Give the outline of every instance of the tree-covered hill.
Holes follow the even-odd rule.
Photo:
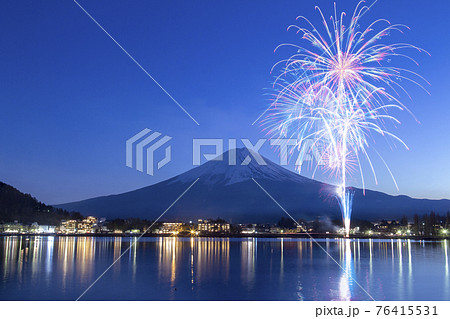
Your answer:
[[[16,219],[19,223],[28,224],[35,222],[44,225],[58,225],[61,220],[68,219],[81,219],[82,217],[79,213],[73,212],[69,212],[65,210],[53,207],[40,202],[29,194],[25,194],[10,185],[0,182],[0,223],[14,222]]]

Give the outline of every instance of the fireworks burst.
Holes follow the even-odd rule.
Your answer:
[[[400,123],[397,119],[389,114],[390,109],[407,109],[398,99],[399,91],[407,92],[400,82],[406,80],[422,87],[420,82],[423,78],[410,70],[386,65],[394,57],[403,57],[416,63],[413,59],[402,53],[404,49],[422,50],[412,45],[403,43],[386,45],[379,42],[392,32],[407,29],[404,25],[391,25],[387,20],[381,19],[371,23],[365,30],[360,30],[359,20],[369,8],[360,2],[353,13],[348,29],[344,24],[345,12],[338,16],[334,5],[334,13],[329,24],[320,9],[316,7],[322,18],[325,33],[321,34],[315,26],[303,16],[296,19],[304,22],[310,27],[291,26],[287,29],[296,29],[311,48],[290,44],[283,44],[277,47],[287,46],[294,47],[297,51],[294,55],[277,63],[274,67],[282,66],[280,74],[275,81],[276,93],[268,115],[262,122],[272,135],[297,140],[298,150],[306,140],[312,140],[312,146],[319,150],[320,158],[319,163],[339,178],[340,182],[336,192],[342,214],[346,235],[349,236],[353,194],[347,187],[347,175],[359,170],[364,190],[364,177],[361,166],[361,159],[367,160],[377,183],[377,177],[367,150],[373,132],[393,139],[406,147],[404,142],[386,129],[386,122]],[[386,24],[377,31],[378,25]],[[319,166],[315,166],[313,176]],[[395,178],[391,175],[396,187]]]

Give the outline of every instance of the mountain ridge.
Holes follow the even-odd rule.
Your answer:
[[[193,220],[200,218],[223,218],[237,222],[272,222],[278,220],[284,213],[259,187],[253,180],[254,179],[265,189],[291,214],[296,218],[313,219],[319,217],[340,218],[339,206],[334,196],[334,186],[307,178],[282,167],[263,157],[267,165],[259,165],[248,149],[243,148],[230,151],[236,153],[236,165],[228,165],[229,150],[217,158],[164,181],[135,190],[119,194],[103,196],[54,206],[70,210],[110,218],[123,217],[156,218],[192,183],[199,178],[195,185],[171,208],[166,217],[170,219]],[[353,209],[355,217],[362,219],[399,218],[403,215],[423,214],[431,211],[444,212],[450,210],[450,200],[415,199],[405,195],[393,196],[376,191],[366,190],[364,196],[361,189],[353,188],[355,193]],[[248,155],[251,159],[248,163]],[[241,165],[243,161],[246,165]]]
[[[73,218],[78,219],[82,217],[78,212],[69,212],[59,208],[44,204],[29,194],[24,193],[12,186],[2,182],[0,182],[0,223],[5,222],[7,223],[17,221],[21,223],[30,224],[37,221],[39,224],[54,225],[58,225],[61,220]]]

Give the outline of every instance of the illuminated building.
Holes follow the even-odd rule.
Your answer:
[[[62,221],[61,224],[59,232],[65,234],[73,234],[77,232],[77,224],[78,224],[76,220],[69,220],[65,221]]]
[[[25,226],[17,222],[13,222],[15,223],[7,223],[3,224],[1,228],[3,233],[24,233],[28,231],[28,227]]]
[[[56,232],[56,226],[46,225],[40,225],[36,222],[34,222],[28,227],[27,232],[27,233],[36,234],[52,234]]]
[[[244,234],[255,234],[256,232],[256,224],[251,224],[247,225],[240,225],[241,229],[241,233]]]
[[[33,223],[30,227],[29,231],[30,233],[45,234],[52,234],[56,232],[56,226],[46,225],[40,225],[37,223]]]
[[[84,219],[79,223],[78,222],[77,233],[84,234],[95,233],[95,230],[97,226],[97,222],[98,222],[97,218],[92,216],[88,216],[88,217]]]
[[[178,234],[182,229],[183,223],[179,222],[164,222],[163,224],[162,222],[156,233],[163,234]]]
[[[38,226],[38,230],[37,232],[41,234],[48,234],[55,233],[56,231],[56,226],[46,225],[40,225]]]
[[[133,229],[125,231],[125,234],[132,235],[137,235],[141,233],[141,230],[139,229]]]
[[[230,232],[230,224],[220,220],[212,221],[199,219],[198,222],[198,231],[200,232],[213,233],[225,233]]]
[[[281,232],[281,229],[278,227],[271,227],[270,229],[270,233],[277,234]]]

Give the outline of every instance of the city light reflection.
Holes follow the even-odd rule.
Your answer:
[[[376,297],[412,300],[423,295],[417,287],[430,285],[430,276],[442,285],[432,286],[441,299],[450,294],[448,250],[448,240],[428,242],[409,240],[380,240],[326,239],[318,241],[344,269],[339,268],[312,240],[286,238],[270,239],[245,238],[239,239],[199,237],[172,237],[146,238],[138,242],[136,237],[115,237],[105,238],[66,236],[6,236],[0,238],[0,273],[2,285],[12,291],[23,289],[34,292],[29,298],[39,299],[47,296],[40,290],[59,291],[52,297],[58,299],[70,299],[87,286],[131,245],[129,252],[111,268],[108,281],[100,281],[98,288],[111,287],[111,280],[122,283],[116,292],[105,290],[107,296],[121,298],[119,291],[127,291],[127,295],[153,288],[156,295],[150,294],[148,298],[164,299],[226,298],[236,298],[232,291],[238,296],[255,296],[262,295],[266,298],[283,298],[301,300],[367,300],[368,296],[355,284],[355,278],[361,286]],[[217,289],[212,292],[205,294],[205,289]],[[186,295],[189,290],[193,295]]]
[[[345,239],[340,239],[341,258],[340,258],[343,269],[341,277],[339,283],[339,300],[344,301],[350,301],[352,298],[353,265],[352,254],[351,240],[347,238]]]

